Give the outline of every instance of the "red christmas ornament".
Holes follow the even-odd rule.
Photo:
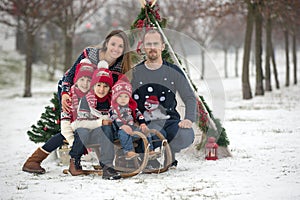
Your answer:
[[[56,124],[58,124],[59,126],[60,122],[60,120],[59,118],[56,122]]]
[[[44,127],[43,130],[46,131],[47,131],[47,127]]]
[[[208,160],[217,160],[218,158],[217,154],[218,144],[215,143],[215,138],[213,137],[209,137],[205,146],[205,159]]]
[[[138,20],[136,24],[136,28],[143,28],[144,24],[144,20],[140,20],[142,19]]]
[[[55,111],[57,109],[54,107],[53,106],[52,111]]]
[[[142,41],[139,41],[137,45],[137,49],[136,50],[139,55],[142,53],[141,49]]]
[[[87,22],[85,26],[86,28],[87,29],[91,29],[92,25],[89,21],[88,24]]]

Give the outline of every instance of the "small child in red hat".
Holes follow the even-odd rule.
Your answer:
[[[139,125],[139,129],[144,133],[148,128],[145,121],[144,117],[137,107],[137,103],[133,100],[132,95],[132,87],[128,80],[126,76],[122,76],[115,84],[112,88],[112,99],[111,103],[110,116],[113,122],[113,128],[117,131],[120,142],[122,146],[125,157],[126,160],[130,160],[139,156],[134,150],[132,139],[133,131],[138,128],[134,125],[136,121]],[[153,149],[152,141],[150,134],[147,138],[149,142],[150,146],[150,150],[149,155],[151,157],[157,155]]]
[[[75,73],[74,80],[73,82],[75,83],[71,88],[70,90],[70,94],[69,94],[72,99],[71,109],[70,112],[66,112],[62,111],[61,114],[61,133],[65,138],[68,142],[71,147],[73,145],[74,137],[73,131],[71,127],[71,122],[73,122],[77,117],[77,110],[79,102],[81,99],[83,97],[88,93],[90,89],[92,76],[95,68],[97,67],[93,65],[90,60],[85,58],[86,59],[82,59],[78,65],[77,69]]]

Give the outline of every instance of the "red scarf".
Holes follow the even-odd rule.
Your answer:
[[[101,98],[100,98],[96,95],[95,94],[93,90],[89,92],[88,93],[86,96],[87,101],[90,107],[92,108],[96,108],[97,104],[97,102],[101,103],[106,102],[106,101],[111,102],[111,92],[108,93],[105,97]]]
[[[74,121],[77,117],[77,111],[80,99],[87,93],[82,92],[79,88],[74,85],[75,86],[71,87],[71,92],[70,90],[72,102],[71,111],[72,121]]]
[[[132,115],[135,121],[136,116],[135,109],[136,111],[137,105],[136,101],[132,98],[130,96],[129,104],[128,102],[128,106],[132,111]],[[111,104],[113,109],[117,112],[118,116],[118,118],[122,119],[120,112],[118,108],[119,105],[118,104],[116,101],[112,101]]]

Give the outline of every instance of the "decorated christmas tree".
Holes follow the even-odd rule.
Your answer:
[[[197,100],[198,115],[198,119],[197,124],[202,132],[202,138],[201,142],[197,146],[197,150],[203,148],[205,144],[208,137],[213,137],[217,138],[217,144],[220,146],[226,147],[230,144],[224,127],[223,129],[221,122],[213,116],[212,112],[206,103],[203,96],[199,95]],[[167,24],[165,19],[161,18],[159,14],[159,7],[156,1],[146,0],[140,0],[142,6],[141,10],[139,14],[131,26],[131,30],[134,30],[132,35],[136,35],[140,32],[144,31],[144,29],[157,28],[162,34],[165,37],[162,29],[166,27]],[[163,59],[169,62],[174,63],[180,66],[180,61],[177,56],[173,51],[170,45],[166,42],[166,47],[162,54]],[[141,50],[140,47],[143,41],[139,41],[137,47],[137,53],[141,54]],[[195,92],[197,92],[197,88],[188,75],[187,75],[193,88]],[[167,37],[163,39],[167,41]],[[186,70],[182,67],[183,71]]]
[[[50,100],[53,105],[54,106],[46,106],[45,108],[45,112],[41,114],[41,116],[40,120],[38,120],[37,124],[31,126],[32,130],[31,131],[27,131],[28,137],[29,135],[30,140],[36,143],[44,143],[54,135],[60,132],[60,114],[59,101],[57,95],[57,93],[53,93],[54,97]]]

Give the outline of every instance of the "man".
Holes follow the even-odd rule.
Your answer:
[[[154,117],[160,126],[155,126],[156,123],[152,121],[148,121],[149,127],[154,127],[162,132],[169,142],[172,152],[172,161],[171,166],[177,167],[177,161],[174,154],[185,148],[186,148],[192,144],[194,140],[194,132],[192,128],[192,124],[196,119],[196,98],[194,93],[188,82],[188,81],[181,69],[175,65],[167,62],[162,59],[162,52],[165,48],[162,35],[157,29],[151,29],[146,32],[143,38],[143,46],[147,59],[141,63],[134,67],[132,75],[133,97],[138,104],[138,107],[142,113],[149,112],[147,100],[150,98],[157,99],[162,108],[162,112],[165,113],[165,117],[160,120]],[[182,120],[176,109],[177,104],[176,97],[177,91],[185,105],[185,115]],[[161,125],[162,120],[165,122]]]

